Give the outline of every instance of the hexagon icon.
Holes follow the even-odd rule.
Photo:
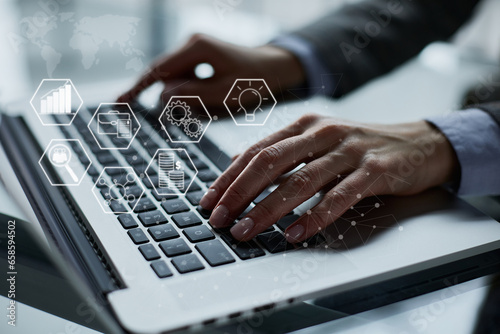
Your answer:
[[[211,122],[212,119],[201,99],[197,96],[172,96],[168,102],[159,118],[160,123],[171,141],[177,143],[196,143],[200,141]]]
[[[30,101],[31,105],[41,122],[45,126],[67,126],[71,124],[74,118],[82,106],[83,102],[75,87],[70,79],[43,79],[37,89]]]
[[[265,124],[277,102],[264,79],[237,79],[234,83],[224,101],[226,108],[237,126],[261,126]]]
[[[149,164],[145,172],[155,191],[158,195],[168,199],[168,196],[185,195],[193,182],[198,172],[187,151],[181,147],[177,149],[158,149]]]
[[[92,189],[94,195],[105,213],[130,213],[139,203],[139,199],[145,194],[145,189],[132,167],[105,167],[99,176]]]
[[[118,149],[128,149],[141,127],[141,125],[128,103],[101,103],[94,113],[88,124],[88,128],[101,149],[111,150]]]
[[[50,183],[54,186],[76,186],[80,184],[84,176],[92,163],[85,149],[78,139],[52,139],[39,160],[39,164]],[[81,166],[80,157],[74,152],[79,152],[78,154],[83,156],[83,161],[88,161],[87,165],[82,170]],[[57,176],[49,172],[48,168],[52,168],[57,172]]]

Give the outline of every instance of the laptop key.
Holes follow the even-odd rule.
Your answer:
[[[170,199],[172,200],[167,200],[161,203],[162,206],[168,214],[175,214],[180,212],[189,211],[189,208],[185,202],[181,199]]]
[[[205,169],[198,172],[198,175],[197,175],[200,180],[204,182],[214,181],[218,176],[215,172],[209,169]]]
[[[208,167],[209,166],[198,158],[193,158],[192,161],[194,165],[198,170],[207,169]]]
[[[200,243],[195,246],[196,248],[211,266],[217,266],[229,263],[235,262],[234,258],[226,249],[219,240],[211,240],[213,241],[208,241]]]
[[[120,214],[118,217],[118,219],[123,228],[127,229],[132,228],[138,227],[138,225],[135,219],[132,215],[128,214]]]
[[[187,192],[191,192],[200,190],[202,188],[194,181],[190,184],[191,181],[189,180],[185,180],[184,183],[184,189],[187,189]]]
[[[138,213],[148,211],[156,210],[156,206],[152,201],[151,199],[147,198],[144,198],[136,200],[129,202],[129,206],[133,209],[135,213]]]
[[[154,210],[154,211],[143,212],[143,213],[138,214],[139,219],[145,227],[166,223],[168,221],[166,217],[158,210]]]
[[[204,266],[195,254],[187,254],[185,255],[181,255],[177,257],[176,257],[171,261],[172,263],[181,274],[203,269],[204,269]]]
[[[140,228],[136,228],[129,230],[127,233],[132,240],[135,244],[140,244],[149,242],[149,240],[148,238]]]
[[[193,212],[189,211],[191,212],[186,212],[172,215],[172,219],[178,227],[183,228],[198,225],[202,223],[201,219]]]
[[[119,201],[114,200],[112,201],[110,201],[109,206],[114,213],[123,213],[128,211],[125,207],[125,206],[118,202]]]
[[[198,205],[196,209],[199,213],[204,219],[208,219],[213,211],[205,209],[204,208]]]
[[[165,262],[166,261],[160,260],[157,261],[153,262],[152,261],[151,266],[152,268],[155,272],[159,278],[163,278],[168,277],[173,275],[173,274]]]
[[[294,246],[286,241],[285,237],[278,231],[270,232],[260,234],[257,236],[257,240],[264,245],[264,246],[269,252],[274,253],[282,252],[290,249],[294,249]]]
[[[297,215],[289,215],[291,216],[286,216],[278,220],[276,224],[283,232],[293,223],[300,217]]]
[[[203,196],[205,192],[206,191],[199,190],[198,191],[187,193],[186,197],[189,201],[191,204],[195,206],[199,204],[199,202]]]
[[[229,233],[222,234],[221,237],[236,254],[240,259],[245,260],[257,257],[264,256],[265,252],[257,245],[255,241],[251,240],[247,242],[242,242],[237,240],[233,238],[231,234]]]
[[[98,176],[100,174],[98,170],[94,167],[96,166],[90,165],[88,169],[87,168],[87,173],[91,176]]]
[[[215,238],[214,234],[209,230],[207,226],[201,225],[200,226],[190,227],[183,230],[183,232],[191,242],[198,242],[207,240]]]
[[[104,198],[105,199],[111,201],[115,199],[119,198],[116,193],[116,192],[111,189],[112,188],[107,187],[105,188],[103,188],[100,190],[101,194]]]
[[[125,195],[129,196],[131,195],[135,197],[135,198],[139,198],[143,196],[144,194],[143,189],[140,187],[136,185],[130,186],[127,185],[126,187],[120,187],[120,191],[125,197]]]
[[[178,237],[179,235],[178,233],[171,224],[161,224],[163,225],[159,225],[149,228],[148,231],[155,241],[161,241]]]
[[[167,256],[170,257],[190,253],[191,249],[185,241],[181,238],[178,238],[170,240],[164,241],[159,244],[160,247]]]
[[[160,257],[159,253],[156,251],[155,247],[151,244],[145,244],[147,245],[143,245],[139,246],[139,251],[141,252],[145,259],[149,261],[159,259]]]
[[[169,189],[162,189],[161,192],[161,194],[158,194],[158,192],[154,190],[152,190],[152,193],[156,200],[160,202],[163,202],[167,200],[176,198],[179,196],[171,190]]]

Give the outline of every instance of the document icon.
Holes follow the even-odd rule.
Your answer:
[[[132,129],[130,115],[127,113],[123,113],[113,110],[104,113],[100,113],[97,115],[98,123],[98,134],[114,135],[117,138],[130,138],[132,135]]]

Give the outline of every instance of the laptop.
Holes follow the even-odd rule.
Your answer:
[[[0,172],[5,185],[28,214],[40,239],[48,244],[60,266],[80,292],[96,301],[94,306],[113,320],[112,331],[136,333],[162,333],[180,330],[201,331],[246,319],[263,319],[275,311],[314,298],[318,304],[351,313],[379,305],[387,295],[402,299],[487,274],[499,267],[500,224],[444,190],[439,188],[409,197],[372,196],[356,205],[334,224],[307,242],[299,245],[286,244],[283,230],[318,199],[314,198],[283,217],[254,240],[244,243],[234,240],[228,231],[213,229],[208,221],[209,213],[199,207],[198,201],[211,182],[230,164],[232,155],[250,145],[255,140],[255,132],[268,133],[283,125],[278,115],[258,130],[237,127],[231,118],[212,123],[199,143],[172,144],[158,120],[158,111],[135,105],[130,106],[142,126],[128,148],[102,151],[87,127],[98,106],[82,106],[69,126],[42,126],[38,117],[26,101],[2,116],[0,125],[1,161]],[[177,150],[173,157],[187,166],[190,162],[196,167],[186,171],[185,177],[191,181],[185,192],[162,195],[155,191],[155,179],[144,174],[151,163],[160,165],[154,158],[159,150]],[[110,199],[109,187],[113,180],[112,169],[126,166],[134,176],[130,186],[145,190],[136,195],[134,206],[119,195],[119,205],[110,205],[111,212],[105,212],[101,204]],[[85,148],[70,144],[67,151],[57,150],[55,159],[63,164],[70,154],[80,162],[71,165],[72,174],[43,160],[44,150],[55,140],[76,140]],[[78,183],[70,186],[54,186],[50,183],[72,184],[73,173],[82,176]],[[69,115],[52,115],[60,121]],[[112,133],[127,133],[116,128]]]

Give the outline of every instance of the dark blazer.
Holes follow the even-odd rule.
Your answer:
[[[418,54],[426,46],[432,42],[449,39],[470,17],[479,0],[365,0],[358,3],[347,5],[336,11],[293,33],[306,40],[313,46],[319,58],[331,73],[342,73],[342,78],[334,92],[331,92],[332,97],[339,97],[353,90],[370,80],[386,73]],[[500,124],[500,103],[474,106],[487,111]]]

